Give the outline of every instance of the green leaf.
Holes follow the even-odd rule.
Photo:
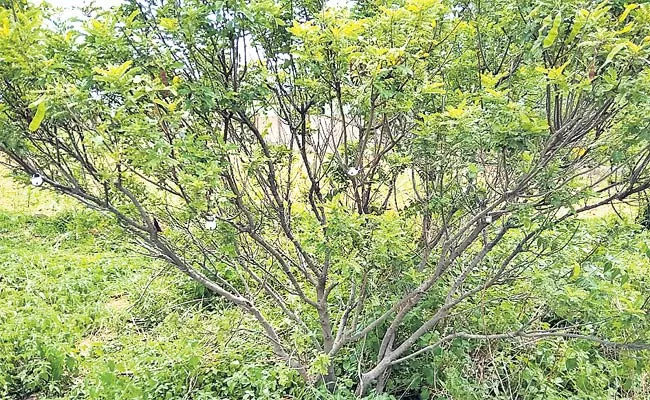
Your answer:
[[[543,41],[543,47],[546,48],[551,47],[556,40],[559,33],[559,28],[562,20],[560,12],[555,17],[552,25],[546,37]]]
[[[331,358],[326,354],[322,353],[318,354],[312,363],[311,369],[315,372],[322,375],[326,374],[329,367],[331,363]]]
[[[573,280],[577,279],[581,272],[581,268],[579,264],[576,263],[573,267],[572,273],[570,279]]]
[[[613,61],[614,57],[626,46],[626,43],[620,43],[616,45],[615,45],[609,53],[604,64],[602,65],[604,66],[608,64]]]
[[[574,358],[567,358],[565,362],[566,368],[567,370],[571,370],[575,369],[578,365],[578,363],[576,359]]]
[[[470,177],[475,178],[478,174],[479,169],[477,165],[474,163],[469,163],[467,167],[468,169],[468,173]]]
[[[135,19],[140,13],[140,11],[139,10],[135,10],[127,17],[126,21],[126,25],[130,27],[133,23]]]
[[[623,285],[629,281],[629,275],[627,274],[625,274],[621,276],[621,284]]]
[[[552,68],[548,70],[548,75],[549,79],[554,80],[560,79],[563,75],[564,70],[567,66],[569,64],[569,60],[562,65],[556,68]]]
[[[287,28],[287,31],[295,36],[300,37],[306,37],[309,33],[318,31],[319,27],[314,25],[312,21],[308,21],[304,23],[300,23],[294,20],[292,27]]]
[[[589,15],[588,11],[584,9],[580,9],[577,13],[573,21],[572,28],[567,40],[569,42],[573,41],[583,28],[587,21]]]
[[[639,5],[635,3],[627,5],[626,4],[624,11],[619,18],[619,22],[623,22],[628,16],[630,12],[638,7],[639,7]]]
[[[446,108],[448,115],[452,118],[457,119],[461,117],[465,112],[466,100],[464,100],[457,106],[459,107],[455,107],[447,106]]]
[[[132,59],[127,61],[120,65],[112,65],[108,66],[108,69],[103,69],[98,67],[94,67],[92,71],[100,76],[109,78],[113,79],[117,79],[123,76],[129,69],[133,63]]]
[[[170,18],[161,18],[160,21],[160,26],[169,31],[173,31],[177,29],[178,25],[178,21],[174,19]]]
[[[29,130],[33,132],[37,130],[40,127],[43,120],[45,116],[46,109],[46,105],[44,101],[41,101],[38,105],[34,117],[30,123],[29,126]]]

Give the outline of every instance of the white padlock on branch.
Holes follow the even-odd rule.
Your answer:
[[[33,174],[31,178],[31,182],[33,186],[39,187],[43,184],[44,180],[42,176],[39,174]]]
[[[215,217],[211,215],[207,215],[205,220],[204,225],[205,229],[210,230],[215,230],[217,225],[216,219]]]

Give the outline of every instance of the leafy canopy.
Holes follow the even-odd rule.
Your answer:
[[[647,106],[650,83],[648,60],[650,9],[646,4],[529,1],[455,2],[434,0],[360,1],[347,8],[328,8],[316,1],[189,1],[132,1],[110,11],[91,10],[78,21],[58,21],[49,7],[32,7],[16,2],[0,10],[0,148],[12,168],[43,176],[46,186],[114,216],[144,248],[255,318],[276,355],[298,371],[307,382],[354,386],[360,395],[374,385],[382,392],[391,369],[425,356],[455,340],[575,338],[628,349],[644,349],[645,322],[630,318],[616,334],[570,325],[558,330],[542,322],[553,303],[529,284],[542,276],[578,280],[586,269],[579,261],[569,268],[548,262],[559,249],[576,240],[583,212],[636,196],[650,186]],[[470,317],[481,299],[484,312],[504,314],[499,323],[478,329]],[[360,376],[340,367],[362,340],[370,343],[355,360]],[[632,314],[643,306],[635,299]]]

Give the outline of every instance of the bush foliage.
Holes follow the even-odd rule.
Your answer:
[[[336,8],[315,0],[213,1],[132,0],[109,10],[86,8],[78,19],[61,19],[51,7],[12,0],[0,7],[0,154],[20,181],[70,197],[98,212],[61,211],[46,218],[8,213],[2,218],[12,251],[8,253],[7,303],[6,363],[11,366],[1,379],[11,395],[41,392],[95,398],[257,397],[380,396],[544,398],[634,396],[644,390],[644,359],[650,346],[644,273],[647,269],[645,234],[618,211],[639,202],[650,185],[649,100],[650,5],[576,0],[551,3],[545,0],[473,2],[438,0],[358,1]],[[602,215],[611,206],[617,218]]]

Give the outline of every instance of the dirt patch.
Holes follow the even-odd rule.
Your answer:
[[[111,310],[116,311],[122,311],[128,309],[131,305],[131,304],[128,299],[127,296],[118,296],[116,297],[115,297],[110,301],[105,304],[106,307]]]
[[[79,355],[83,357],[87,357],[91,356],[95,347],[100,347],[105,344],[108,343],[115,338],[115,335],[109,332],[105,331],[98,331],[86,337],[77,343],[76,349]]]

